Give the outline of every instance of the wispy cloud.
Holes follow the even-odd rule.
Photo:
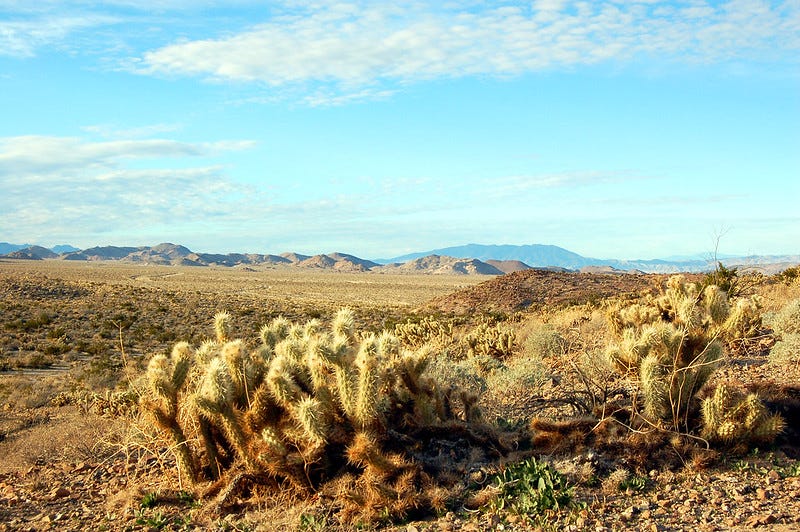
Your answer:
[[[800,6],[795,2],[766,2],[758,0],[654,2],[546,0],[516,7],[492,2],[473,8],[439,8],[415,2],[395,5],[373,2],[344,4],[320,2],[299,3],[280,16],[231,35],[182,41],[144,53],[137,68],[140,73],[173,76],[196,76],[216,81],[257,82],[273,87],[312,84],[322,93],[330,94],[332,102],[364,92],[380,94],[399,85],[430,79],[476,75],[511,76],[548,69],[654,57],[670,61],[701,63],[742,59],[795,60],[800,47]]]
[[[23,19],[0,20],[0,56],[27,57],[33,56],[39,48],[47,46],[66,47],[67,38],[80,31],[107,26],[119,22],[118,18],[103,15],[89,14],[82,16],[77,16],[65,14],[37,14],[32,18],[27,17]]]
[[[24,136],[0,138],[0,224],[8,234],[44,238],[86,238],[112,231],[142,231],[163,226],[180,226],[223,217],[235,220],[238,203],[245,197],[253,204],[259,200],[253,191],[226,178],[224,168],[217,164],[189,164],[190,159],[204,160],[233,149],[245,149],[253,144],[246,141],[228,141],[195,144],[159,139],[93,142],[71,137]]]

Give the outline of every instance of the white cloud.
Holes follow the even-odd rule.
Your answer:
[[[425,79],[474,75],[505,76],[546,69],[655,56],[672,61],[710,62],[751,58],[795,61],[800,45],[800,7],[796,2],[766,2],[755,0],[732,0],[722,3],[687,1],[668,4],[645,2],[588,2],[541,0],[525,7],[482,6],[472,9],[438,9],[415,2],[388,7],[382,3],[336,4],[312,3],[244,31],[218,38],[181,41],[143,54],[137,71],[148,74],[197,76],[217,81],[260,82],[274,87],[312,83],[334,88],[340,97],[383,86],[415,82]]]
[[[0,20],[0,56],[32,57],[38,48],[50,45],[61,45],[66,38],[80,31],[109,25],[118,22],[117,18],[106,16],[89,14],[85,16],[57,15],[42,16],[32,19]]]
[[[0,139],[0,225],[9,237],[52,239],[90,238],[99,234],[150,231],[155,227],[180,227],[222,217],[236,221],[238,211],[252,212],[259,196],[253,191],[226,178],[224,168],[217,164],[192,166],[186,162],[187,158],[205,159],[226,151],[250,147],[252,143],[245,141],[228,141],[195,144],[161,139],[91,142],[71,137],[24,136]]]
[[[79,179],[91,172],[111,168],[117,168],[124,160],[141,160],[166,158],[206,156],[225,151],[249,148],[254,145],[252,141],[225,141],[213,143],[188,143],[165,139],[121,140],[101,142],[87,142],[75,137],[27,136],[0,138],[0,177],[19,179],[39,178],[46,181],[54,177],[61,179]]]

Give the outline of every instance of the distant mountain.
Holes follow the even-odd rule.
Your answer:
[[[27,248],[31,247],[31,244],[13,244],[5,242],[0,242],[0,255],[4,255]]]
[[[79,250],[66,244],[53,248],[66,250],[60,254],[40,246],[0,243],[0,257],[21,260],[124,261],[148,264],[194,266],[235,267],[254,271],[259,267],[277,268],[286,267],[325,271],[486,275],[499,275],[527,270],[533,268],[554,271],[573,271],[607,273],[655,273],[700,272],[713,270],[717,263],[713,260],[686,256],[672,259],[634,260],[600,259],[585,257],[560,247],[551,245],[489,245],[471,244],[400,256],[390,259],[373,261],[338,252],[311,256],[288,252],[279,255],[244,253],[215,254],[194,252],[184,246],[170,243],[136,247],[102,246]],[[800,263],[800,255],[777,256],[719,257],[724,266],[760,271],[765,274],[773,274]]]
[[[442,274],[454,274],[467,275],[471,274],[488,275],[502,275],[504,272],[493,266],[476,259],[464,259],[433,254],[426,256],[417,258],[401,263],[395,263],[383,266],[380,271],[388,273],[419,273]]]
[[[145,248],[108,246],[90,248],[80,251],[71,252],[62,256],[66,260],[86,260],[90,261],[113,260],[120,260],[135,252]]]
[[[419,253],[414,253],[386,260],[385,262],[402,262],[430,255],[440,255],[458,258],[474,258],[482,261],[493,260],[503,261],[508,260],[520,261],[531,267],[541,267],[556,266],[571,269],[575,269],[594,264],[593,259],[588,259],[578,254],[557,246],[536,244],[528,245],[491,245],[469,244],[467,245],[443,248]]]
[[[80,249],[68,244],[60,244],[62,245],[57,245],[49,249],[51,249],[54,253],[61,255],[60,254],[68,253],[76,251],[80,251]]]
[[[571,270],[599,267],[609,267],[615,270],[634,271],[653,273],[699,272],[713,270],[717,263],[712,259],[687,258],[683,260],[667,260],[663,259],[637,260],[601,259],[586,257],[557,246],[536,244],[528,245],[491,245],[469,244],[468,245],[443,248],[426,252],[414,253],[379,261],[383,263],[400,263],[430,255],[444,255],[459,258],[474,258],[485,262],[517,260],[533,268],[563,268]],[[786,256],[766,256],[738,257],[726,255],[719,260],[728,267],[751,268],[773,273],[778,268],[800,263],[800,255]]]
[[[25,248],[16,250],[6,254],[5,257],[20,260],[40,260],[57,258],[58,255],[49,249],[39,246],[30,246]]]
[[[5,242],[0,242],[0,255],[7,255],[16,251],[23,251],[31,248],[35,248],[39,250],[46,250],[55,254],[59,255],[70,252],[79,251],[79,248],[66,244],[58,245],[48,249],[43,247],[29,244],[13,244]]]
[[[292,252],[287,252],[280,255],[280,256],[287,259],[292,263],[298,263],[310,258],[310,256],[296,253]]]

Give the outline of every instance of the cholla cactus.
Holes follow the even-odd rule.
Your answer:
[[[399,339],[402,344],[411,348],[419,348],[426,344],[433,342],[445,344],[453,340],[453,322],[444,323],[432,316],[428,316],[417,322],[408,321],[405,323],[395,325],[394,335]]]
[[[643,414],[653,422],[668,421],[676,428],[686,427],[696,394],[705,384],[716,369],[725,351],[721,337],[750,331],[760,319],[757,315],[758,304],[754,299],[739,300],[732,307],[724,291],[715,286],[708,286],[701,292],[697,284],[687,282],[683,276],[674,276],[669,279],[665,292],[661,296],[648,298],[642,303],[612,310],[609,317],[612,331],[616,333],[618,339],[608,347],[606,353],[611,363],[637,385],[641,393]]]
[[[500,323],[494,326],[484,323],[478,326],[465,337],[464,341],[468,347],[469,356],[479,356],[484,355],[502,359],[511,356],[516,344],[516,334],[511,328],[503,327]]]
[[[150,395],[143,398],[142,403],[146,410],[150,412],[156,424],[170,435],[174,443],[175,453],[179,465],[183,473],[190,481],[194,481],[196,473],[196,463],[190,451],[185,433],[178,421],[179,410],[178,399],[179,393],[187,379],[193,360],[193,353],[188,343],[180,342],[174,346],[170,358],[162,354],[154,357],[150,360],[146,374]]]
[[[421,469],[399,450],[405,447],[388,435],[411,438],[427,427],[448,427],[480,422],[477,398],[424,376],[431,352],[427,347],[408,351],[393,333],[363,334],[356,331],[353,311],[345,308],[337,313],[328,330],[316,319],[301,326],[279,317],[260,329],[258,348],[250,348],[244,340],[230,338],[230,315],[221,312],[215,316],[215,340],[204,342],[195,353],[186,342],[176,345],[171,358],[159,354],[151,359],[148,375],[154,398],[145,402],[160,427],[172,436],[180,450],[178,461],[192,480],[218,479],[238,463],[254,478],[265,475],[305,493],[319,489],[322,482],[355,468],[361,475],[342,492],[346,507],[358,514],[360,506],[347,506],[355,501],[363,501],[363,508],[378,515],[380,507],[393,516],[429,502]],[[193,442],[202,443],[202,453]]]
[[[703,400],[701,412],[703,423],[702,436],[708,440],[725,444],[732,444],[745,442],[768,443],[784,430],[785,423],[781,415],[769,413],[756,393],[746,394],[721,383],[716,389],[713,395]]]

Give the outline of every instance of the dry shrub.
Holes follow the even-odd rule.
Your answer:
[[[39,409],[16,414],[17,422],[16,430],[6,431],[5,441],[0,442],[0,454],[4,457],[1,468],[6,471],[22,469],[34,465],[37,461],[52,462],[99,462],[115,452],[124,435],[126,425],[125,421],[87,416],[74,407],[67,407],[59,409]]]
[[[776,334],[780,335],[789,334],[800,334],[800,299],[795,299],[785,304],[779,311],[775,313],[771,320],[771,324],[774,329]]]

